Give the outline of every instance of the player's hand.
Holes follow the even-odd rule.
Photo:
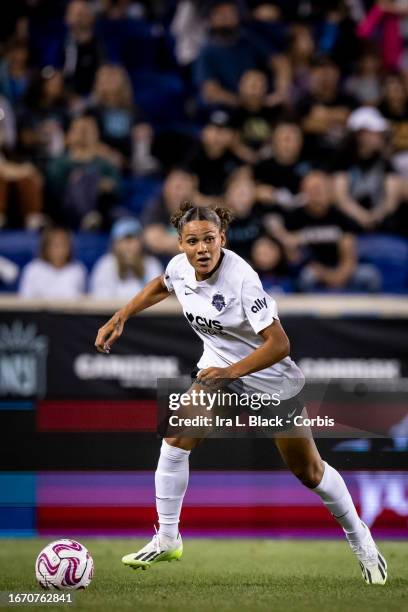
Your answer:
[[[99,352],[107,354],[109,353],[112,345],[121,335],[124,328],[125,320],[121,317],[119,313],[115,313],[115,315],[104,325],[99,329],[95,343],[95,347]]]
[[[229,368],[212,367],[201,370],[197,375],[196,380],[198,384],[215,389],[221,387],[226,380],[231,380],[232,378]]]

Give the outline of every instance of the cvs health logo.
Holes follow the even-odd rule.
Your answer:
[[[223,331],[223,327],[219,321],[204,317],[200,315],[195,315],[186,311],[186,316],[190,324],[195,330],[205,334],[212,335],[226,335]]]

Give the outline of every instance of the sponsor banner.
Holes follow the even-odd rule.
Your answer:
[[[86,314],[36,313],[23,312],[19,313],[2,313],[2,324],[0,328],[0,399],[55,398],[99,398],[132,399],[140,397],[154,397],[157,378],[177,377],[190,371],[200,355],[200,343],[181,317],[165,316],[142,317],[128,321],[124,334],[110,355],[103,355],[96,352],[94,342],[98,328],[106,321],[106,317]]]
[[[44,400],[39,402],[37,409],[37,417],[36,428],[38,432],[153,432],[157,429],[157,405],[155,400],[135,400],[131,401],[99,400]]]
[[[54,534],[149,534],[156,517],[154,502],[154,478],[151,472],[92,471],[88,472],[60,472],[0,473],[0,533],[7,536],[26,533],[45,535]],[[323,505],[319,497],[298,482],[290,472],[280,471],[255,473],[251,471],[234,472],[228,471],[193,471],[190,476],[189,486],[184,500],[182,517],[183,533],[203,535],[290,535],[343,537],[340,527]],[[407,537],[408,499],[408,473],[392,471],[344,471],[342,475],[355,502],[361,517],[377,536],[394,537]]]
[[[258,474],[251,472],[198,472],[192,471],[183,506],[183,532],[206,534],[289,534],[342,536],[340,528],[322,504],[320,498],[303,486],[289,472],[265,472]],[[151,533],[151,522],[155,520],[154,493],[154,480],[151,473],[112,473],[101,472],[86,474],[76,473],[60,474],[50,473],[37,475],[37,495],[38,529],[41,534],[56,532],[60,529],[93,533]],[[363,519],[377,534],[393,537],[407,537],[408,497],[408,475],[401,472],[344,472],[343,476]]]
[[[0,326],[0,399],[77,398],[110,398],[130,400],[136,398],[155,397],[156,379],[176,378],[191,373],[201,353],[201,343],[189,326],[193,325],[209,333],[219,332],[216,320],[208,321],[198,317],[191,321],[180,316],[140,316],[128,321],[123,336],[117,343],[109,356],[96,353],[93,344],[98,329],[107,319],[99,315],[44,312],[2,312],[2,322]],[[292,356],[303,369],[307,379],[365,378],[389,380],[396,390],[403,388],[404,379],[408,378],[408,325],[405,319],[357,317],[343,319],[292,316],[281,319],[291,341]],[[254,308],[261,308],[263,304],[254,304]]]

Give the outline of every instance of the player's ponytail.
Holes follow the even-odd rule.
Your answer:
[[[178,211],[172,215],[171,220],[172,225],[177,229],[179,235],[181,235],[184,225],[191,221],[208,221],[213,223],[222,231],[226,231],[233,217],[233,215],[230,209],[220,206],[196,206],[191,202],[187,201],[181,205]]]

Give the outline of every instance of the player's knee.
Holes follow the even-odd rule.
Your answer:
[[[323,462],[320,458],[319,460],[312,461],[305,465],[297,465],[292,468],[292,471],[297,478],[301,481],[303,485],[309,488],[313,488],[317,487],[320,483],[322,479],[324,471],[324,466]]]
[[[167,444],[181,449],[190,451],[194,449],[198,445],[200,441],[199,439],[189,438],[176,437],[172,438],[164,438]]]

